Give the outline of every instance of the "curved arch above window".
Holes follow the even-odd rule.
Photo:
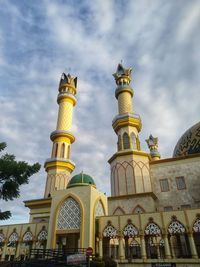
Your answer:
[[[108,224],[105,228],[103,232],[103,236],[105,237],[114,238],[117,236],[117,230],[110,224]]]
[[[160,228],[156,223],[152,222],[148,224],[145,229],[145,233],[146,235],[157,236],[161,235],[161,230]]]
[[[38,235],[38,241],[46,241],[48,236],[48,234],[46,230],[44,228],[43,231],[42,229]]]
[[[125,132],[123,135],[123,148],[126,149],[130,149],[130,142],[128,134]]]
[[[185,226],[183,224],[176,220],[172,221],[168,227],[168,232],[171,234],[181,234],[186,232]]]
[[[61,149],[61,153],[59,154],[61,154],[61,158],[65,158],[65,143],[62,143]]]
[[[122,150],[122,144],[121,135],[118,135],[118,144],[117,142],[118,147],[118,151]]]
[[[138,205],[133,209],[133,213],[136,213],[134,214],[139,213],[143,213],[146,211],[139,205]]]
[[[120,207],[118,207],[114,210],[113,215],[124,215],[125,214],[124,210]]]
[[[132,132],[130,138],[131,136],[131,144],[133,149],[138,149],[137,144],[137,138],[135,134],[135,133]]]
[[[33,236],[31,232],[29,231],[28,231],[24,234],[23,238],[23,242],[29,242],[33,240]]]
[[[125,227],[123,231],[124,236],[127,237],[134,237],[139,235],[139,231],[138,230],[132,223],[128,223]]]
[[[57,229],[80,229],[81,214],[80,207],[79,203],[71,197],[68,197],[64,202],[61,207],[59,212],[57,224]]]
[[[15,232],[13,232],[10,236],[8,240],[9,242],[14,243],[18,242],[19,238],[18,234]]]
[[[195,222],[193,226],[193,231],[196,233],[200,233],[200,219],[198,218]]]
[[[101,201],[99,200],[97,203],[95,210],[95,217],[100,216],[104,216],[105,214],[104,213],[104,209]]]

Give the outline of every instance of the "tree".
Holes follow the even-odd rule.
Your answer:
[[[36,163],[32,165],[30,165],[26,162],[22,161],[16,161],[14,155],[6,153],[0,157],[0,199],[7,201],[10,200],[14,200],[14,199],[19,197],[20,195],[20,186],[29,182],[29,177],[39,171],[40,167],[41,167],[39,163]],[[3,213],[0,209],[0,220],[5,220],[11,217],[11,212],[9,211],[3,211]],[[2,142],[4,143],[0,143],[0,152],[4,150],[6,147],[6,143]]]

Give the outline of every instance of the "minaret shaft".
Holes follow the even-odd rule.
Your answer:
[[[59,107],[58,114],[56,131],[51,133],[51,139],[53,143],[51,158],[46,160],[45,165],[45,169],[47,173],[47,178],[45,192],[45,197],[47,197],[53,193],[53,191],[66,189],[71,173],[74,169],[75,165],[70,159],[70,155],[71,145],[75,139],[71,131],[72,126],[73,108],[76,103],[76,97],[75,99],[76,92],[77,78],[72,77],[68,74],[67,76],[63,73],[60,83],[59,88],[59,92],[57,100]]]

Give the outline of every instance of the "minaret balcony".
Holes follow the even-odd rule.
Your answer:
[[[57,101],[58,105],[61,101],[63,101],[67,100],[72,102],[73,106],[75,106],[77,102],[77,100],[75,96],[70,92],[61,92],[58,94]]]
[[[120,94],[124,92],[127,92],[131,94],[131,97],[133,97],[134,93],[133,89],[127,84],[128,85],[120,85],[116,88],[115,92],[115,96],[118,100],[119,93]]]
[[[75,168],[75,163],[69,159],[57,158],[50,158],[48,159],[47,159],[44,165],[45,170],[48,171],[50,169],[57,169],[57,168],[65,170],[68,169],[71,173]]]
[[[139,115],[138,114],[130,113],[123,113],[125,114],[120,114],[115,117],[112,122],[112,126],[114,130],[116,133],[123,127],[128,126],[132,126],[137,128],[137,129],[139,133],[142,127],[142,123]]]
[[[53,131],[50,136],[50,138],[53,142],[56,141],[66,141],[67,143],[71,143],[71,144],[75,141],[75,137],[74,136],[71,132],[63,130],[55,130],[57,131]]]

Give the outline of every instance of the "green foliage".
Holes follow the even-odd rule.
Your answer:
[[[95,258],[94,257],[90,263],[90,266],[93,267],[117,267],[117,262],[112,259],[113,258],[107,257],[99,258],[97,255]]]
[[[6,200],[4,201],[12,200],[20,196],[20,186],[29,182],[29,177],[39,171],[40,167],[41,167],[39,163],[36,163],[32,165],[30,165],[26,162],[22,161],[16,161],[14,155],[8,154],[6,153],[0,157],[0,199]],[[0,220],[4,220],[9,218],[11,215],[10,211],[1,212],[0,210]],[[6,143],[0,143],[0,151],[4,150],[6,146]]]

